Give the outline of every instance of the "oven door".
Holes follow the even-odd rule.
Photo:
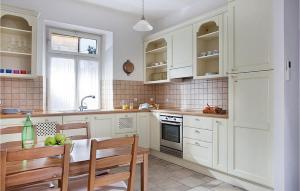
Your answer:
[[[181,151],[182,151],[182,123],[170,122],[165,121],[161,121],[161,136],[160,145],[174,149]]]

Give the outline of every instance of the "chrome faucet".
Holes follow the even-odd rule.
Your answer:
[[[82,111],[85,109],[88,109],[86,108],[88,107],[83,105],[84,100],[88,98],[92,98],[95,99],[95,96],[93,95],[88,95],[90,96],[86,96],[81,99],[81,105],[79,106],[79,110]]]

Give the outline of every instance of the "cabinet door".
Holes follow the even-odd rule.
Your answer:
[[[159,117],[160,113],[151,113],[150,126],[150,148],[154,150],[160,151],[160,139],[161,135],[160,128],[160,124]]]
[[[91,117],[90,127],[91,129],[91,137],[94,138],[113,137],[113,129],[115,125],[115,119],[114,115],[95,115]]]
[[[227,172],[228,162],[228,158],[227,160],[228,155],[227,154],[228,150],[227,148],[228,144],[228,140],[227,135],[228,137],[227,119],[214,119],[213,132],[213,168],[224,172]]]
[[[139,146],[146,148],[149,148],[150,146],[150,117],[149,113],[137,113],[137,130],[139,137]]]
[[[230,118],[228,142],[229,146],[229,160],[228,169],[229,173],[239,177],[265,185],[272,186],[272,135],[273,131],[272,116],[273,93],[272,72],[255,72],[242,74],[230,77],[229,82],[230,103],[229,108]]]
[[[185,67],[192,66],[193,60],[193,26],[189,26],[178,30],[174,32],[172,36],[172,40],[173,52],[172,51],[173,57],[171,67],[171,69],[173,69]]]
[[[272,0],[263,0],[265,1],[257,0],[235,0],[230,2],[228,7],[229,15],[229,49],[230,53],[229,59],[230,67],[229,72],[233,73],[238,72],[256,71],[265,70],[271,69],[272,67],[270,60],[271,49],[272,27]]]

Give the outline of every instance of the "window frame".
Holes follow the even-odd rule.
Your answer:
[[[101,104],[102,106],[101,99],[101,74],[102,62],[101,58],[102,54],[102,35],[93,34],[77,31],[73,31],[68,29],[64,29],[51,27],[47,27],[46,30],[46,57],[45,55],[46,61],[46,70],[45,68],[46,76],[46,109],[49,110],[49,93],[49,71],[50,61],[51,57],[57,56],[63,58],[74,58],[75,66],[75,102],[74,106],[76,111],[80,105],[79,90],[79,82],[78,84],[79,73],[78,69],[79,65],[79,60],[91,60],[98,61],[99,64],[98,69],[98,81],[99,85],[98,98],[96,97],[98,100],[98,109],[101,109]],[[55,50],[51,50],[51,34],[54,33],[61,35],[74,36],[74,37],[92,39],[97,41],[97,50],[96,54],[88,54],[79,52],[79,47],[80,39],[78,42],[78,52],[63,51]]]

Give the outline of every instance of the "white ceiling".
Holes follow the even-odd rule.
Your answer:
[[[207,10],[223,5],[228,0],[145,0],[145,14],[146,18],[154,20],[166,17],[172,13],[176,13],[176,11],[187,9],[194,6],[198,6],[202,8],[207,8]],[[142,0],[79,0],[79,1],[96,5],[112,9],[119,11],[124,12],[135,15],[141,15],[142,9]]]

